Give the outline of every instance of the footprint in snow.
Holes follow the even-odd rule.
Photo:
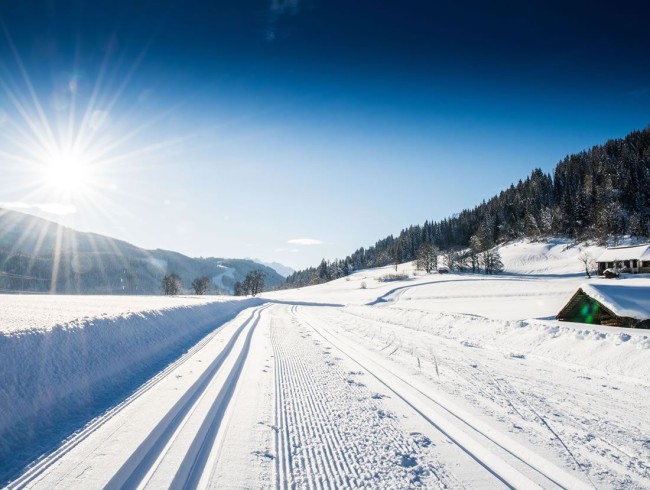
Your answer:
[[[399,465],[405,468],[411,468],[417,466],[418,463],[416,458],[411,455],[403,454],[399,453],[395,456],[397,456],[398,462]]]
[[[266,451],[257,450],[250,453],[261,458],[266,459],[274,460],[275,456]]]
[[[395,415],[390,412],[380,409],[376,411],[380,419],[394,419],[396,418]]]
[[[469,341],[464,340],[460,342],[462,346],[473,348],[480,348],[480,345],[470,341]]]
[[[350,385],[358,387],[365,387],[365,384],[359,382],[353,379],[347,379],[346,382]]]
[[[426,436],[418,432],[412,432],[410,435],[412,436],[415,443],[420,447],[428,447],[435,444]]]
[[[263,421],[260,421],[256,424],[259,425],[270,428],[273,431],[277,433],[280,429],[277,426],[269,424]]]
[[[524,359],[527,357],[523,354],[517,353],[510,353],[508,357],[512,359]]]

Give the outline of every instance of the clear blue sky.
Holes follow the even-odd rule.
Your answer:
[[[193,256],[256,257],[300,268],[345,255],[412,224],[440,219],[481,202],[539,167],[549,172],[562,157],[650,124],[650,38],[647,34],[648,7],[641,1],[617,7],[610,2],[503,2],[498,8],[483,2],[358,2],[279,0],[250,2],[154,1],[145,2],[37,1],[13,2],[0,0],[0,18],[5,28],[0,38],[0,166],[3,176],[0,203],[86,230],[109,235],[149,248],[168,248]],[[83,179],[69,178],[60,161],[72,158]]]

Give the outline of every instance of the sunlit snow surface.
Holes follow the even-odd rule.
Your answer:
[[[224,301],[226,297],[205,296],[201,297],[193,296],[181,296],[177,297],[161,296],[91,296],[69,295],[0,295],[0,332],[9,332],[30,329],[47,329],[57,325],[63,325],[72,322],[81,322],[95,318],[102,318],[122,316],[151,310],[162,311],[179,307],[201,305],[218,301]]]
[[[405,488],[409,487],[488,488],[503,486],[557,488],[647,488],[650,484],[650,331],[558,322],[553,318],[581,285],[603,281],[587,279],[578,256],[587,250],[596,256],[603,250],[558,240],[549,243],[520,241],[500,249],[507,270],[501,276],[414,273],[412,263],[397,266],[409,279],[382,283],[381,276],[395,272],[394,267],[368,270],[319,286],[263,294],[255,303],[217,302],[204,298],[2,297],[3,324],[0,350],[15,342],[22,357],[13,359],[22,366],[49,364],[30,379],[19,367],[4,373],[0,402],[11,408],[5,445],[20,449],[14,453],[37,458],[39,444],[49,453],[11,485],[18,487],[199,486],[208,488],[337,487]],[[22,447],[12,427],[20,425],[22,415],[14,400],[24,395],[27,408],[36,410],[39,376],[50,376],[54,387],[48,406],[65,393],[56,380],[75,354],[69,343],[75,332],[106,361],[103,365],[84,364],[79,380],[101,387],[114,350],[139,342],[147,349],[140,362],[149,364],[159,346],[168,345],[168,366],[140,387],[122,392],[123,401],[89,422],[64,444],[44,435]],[[188,327],[203,339],[193,350],[163,340]],[[41,331],[50,331],[46,351],[19,345]],[[64,401],[55,405],[63,421],[76,405]],[[19,461],[12,454],[14,467],[4,478],[20,474]],[[609,284],[633,284],[639,279],[629,276]],[[113,343],[127,334],[131,336],[126,344]],[[107,358],[105,341],[113,349]]]

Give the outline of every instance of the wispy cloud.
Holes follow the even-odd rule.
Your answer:
[[[298,238],[294,239],[290,239],[287,243],[297,245],[309,246],[314,245],[321,245],[323,242],[319,240],[310,238]]]
[[[77,207],[71,204],[53,203],[36,203],[34,204],[17,201],[15,202],[0,202],[0,208],[19,210],[38,210],[49,214],[62,215],[75,214],[77,211]]]
[[[275,40],[278,34],[278,25],[282,17],[288,15],[296,15],[300,9],[300,0],[270,0],[270,5],[269,5],[267,26],[265,34],[266,40],[270,42]]]

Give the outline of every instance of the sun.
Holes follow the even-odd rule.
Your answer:
[[[62,193],[68,193],[72,194],[84,191],[90,183],[90,167],[89,162],[84,159],[82,155],[79,155],[72,152],[58,152],[50,157],[46,163],[44,175],[47,185]]]

